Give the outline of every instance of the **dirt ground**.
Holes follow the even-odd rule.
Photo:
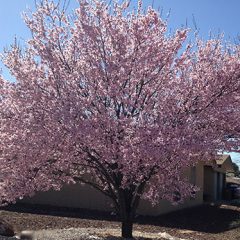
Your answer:
[[[214,205],[206,204],[201,206],[175,212],[169,214],[156,217],[145,217],[141,216],[137,217],[134,227],[135,235],[141,235],[146,239],[163,239],[161,238],[154,238],[155,235],[164,232],[172,236],[185,239],[204,240],[240,240],[240,203],[236,202]],[[115,216],[102,212],[60,208],[24,205],[20,205],[15,205],[5,208],[0,209],[0,217],[14,226],[16,232],[18,233],[24,230],[34,230],[36,231],[43,230],[76,228],[81,229],[86,229],[96,236],[120,236],[120,224]]]

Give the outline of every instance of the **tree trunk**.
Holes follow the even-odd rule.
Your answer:
[[[122,221],[122,237],[125,238],[132,238],[133,224],[133,222],[129,220],[125,220],[127,221]]]
[[[133,227],[133,223],[138,205],[139,205],[140,197],[144,188],[144,182],[136,192],[136,186],[132,185],[131,187],[127,189],[123,189],[119,188],[118,195],[118,201],[119,205],[118,212],[121,219],[122,227],[122,237],[125,238],[132,238]]]

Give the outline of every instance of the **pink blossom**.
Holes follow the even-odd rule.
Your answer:
[[[4,62],[17,81],[12,83],[0,78],[0,135],[1,139],[0,172],[0,203],[4,204],[39,191],[46,191],[51,188],[58,189],[65,183],[82,182],[89,183],[112,199],[124,222],[134,214],[140,197],[144,197],[155,203],[162,199],[181,201],[192,194],[194,187],[181,177],[182,171],[202,160],[212,159],[219,150],[229,150],[239,145],[240,68],[239,47],[225,48],[221,40],[211,40],[204,42],[198,40],[191,46],[183,47],[189,30],[178,30],[172,37],[166,33],[167,26],[154,9],[150,8],[144,14],[140,0],[137,12],[128,12],[128,3],[114,5],[112,10],[101,1],[81,1],[73,17],[64,15],[51,1],[43,0],[32,16],[25,16],[25,22],[33,34],[23,51],[16,44],[4,54]],[[228,135],[233,135],[236,141],[229,141]]]

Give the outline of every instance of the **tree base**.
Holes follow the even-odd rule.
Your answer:
[[[133,238],[132,234],[133,230],[133,223],[131,222],[125,221],[127,222],[122,222],[122,237],[124,238],[129,238],[127,239],[132,238]]]

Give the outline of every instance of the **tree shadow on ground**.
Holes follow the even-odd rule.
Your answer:
[[[228,230],[240,227],[240,213],[239,209],[223,208],[217,205],[213,206],[205,204],[200,206],[181,210],[167,214],[156,217],[142,217],[140,216],[137,220],[138,223],[143,224],[149,224],[157,226],[165,227],[170,228],[184,229],[202,232],[209,233],[217,233],[224,232]]]
[[[204,205],[177,211],[167,214],[155,217],[143,216],[137,216],[135,223],[142,225],[150,225],[167,228],[172,228],[196,231],[208,233],[219,233],[224,232],[228,230],[240,227],[240,211],[238,207],[234,207],[234,205],[226,205],[226,207],[222,207],[217,205],[204,204]],[[39,205],[19,204],[15,204],[0,209],[10,211],[38,214],[75,218],[94,220],[105,220],[115,222],[119,221],[116,215],[112,215],[108,212],[99,211],[93,210],[79,209],[75,209],[60,207],[56,207]]]
[[[78,218],[96,220],[101,220],[118,221],[118,220],[117,216],[110,213],[111,212],[86,209],[76,208],[62,207],[46,205],[37,204],[19,203],[15,203],[17,204],[12,204],[4,207],[0,207],[0,210],[3,210],[17,212],[35,214],[39,214],[53,216],[65,217],[74,218]]]

